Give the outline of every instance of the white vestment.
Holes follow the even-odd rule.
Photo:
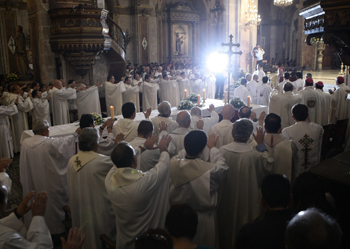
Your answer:
[[[181,76],[178,80],[179,92],[180,101],[184,99],[185,99],[185,90],[187,90],[187,94],[188,96],[191,90],[190,83],[189,85],[189,81],[186,77],[184,80]]]
[[[272,88],[267,83],[260,85],[257,89],[257,104],[260,105],[269,106],[270,94],[272,92]]]
[[[241,85],[235,89],[234,92],[234,97],[238,97],[239,98],[246,103],[247,103],[247,97],[250,96],[250,93],[248,89],[243,85]]]
[[[111,133],[108,133],[107,137],[100,137],[99,144],[98,148],[97,153],[102,154],[108,156],[110,156],[112,152],[116,145],[114,141],[115,137],[116,138],[112,131]]]
[[[80,119],[83,114],[87,114],[96,113],[101,115],[101,109],[99,96],[98,87],[94,86],[92,86],[86,90],[77,92],[77,97],[76,101],[78,113],[78,118]]]
[[[116,228],[114,211],[113,213],[112,205],[108,197],[104,181],[107,174],[114,165],[109,156],[108,157],[97,153],[93,151],[80,151],[70,159],[67,168],[67,177],[68,189],[73,227],[81,227],[82,231],[86,236],[83,248],[90,249],[101,248],[100,234],[105,234],[113,240],[115,240]]]
[[[122,93],[126,91],[125,86],[123,82],[120,82],[116,84],[110,83],[112,82],[107,81],[105,84],[105,92],[106,104],[107,114],[110,118],[111,115],[110,110],[110,106],[114,106],[114,114],[115,116],[123,114],[122,113],[123,97]]]
[[[116,249],[134,249],[135,238],[140,236],[150,228],[164,228],[165,219],[169,208],[169,192],[170,170],[170,160],[168,152],[163,152],[160,156],[158,164],[152,169],[146,173],[130,168],[118,168],[114,165],[105,179],[105,185],[107,190],[108,196],[111,201],[116,218],[117,233],[116,240]]]
[[[52,108],[51,112],[53,116],[53,125],[57,125],[68,124],[69,122],[69,110],[67,100],[70,99],[76,99],[76,90],[72,88],[64,89],[63,88],[59,89],[55,87],[53,87],[51,95],[51,108]]]
[[[254,75],[258,75],[259,83],[260,85],[263,84],[263,77],[265,76],[265,72],[262,70],[257,70],[252,74]]]
[[[248,84],[247,82],[247,88],[249,92],[249,94],[252,98],[252,102],[250,103],[255,104],[257,103],[257,89],[259,85],[255,80],[251,80]]]
[[[301,95],[302,99],[301,103],[307,106],[308,108],[309,118],[311,121],[312,122],[316,122],[317,116],[317,111],[319,99],[319,95],[315,90],[313,86],[308,86],[299,92]]]
[[[124,141],[129,142],[130,142],[138,135],[138,131],[137,133],[139,123],[131,119],[125,118],[127,119],[121,119],[114,125],[113,130],[113,134],[116,136],[121,133],[125,134],[124,135]]]
[[[140,156],[140,163],[139,168],[142,172],[146,172],[150,170],[155,167],[158,162],[160,155],[160,151],[159,149],[155,149],[153,150],[145,150]]]
[[[14,147],[14,151],[15,153],[20,152],[21,148],[21,143],[20,143],[22,132],[29,129],[27,116],[27,112],[28,112],[33,109],[33,104],[30,98],[26,98],[25,100],[19,95],[11,93],[10,93],[8,97],[7,98],[7,105],[11,105],[15,104],[17,97],[19,97],[19,100],[17,105],[18,113],[11,116],[10,115],[12,134],[12,138]]]
[[[208,136],[214,134],[219,137],[216,144],[216,147],[219,148],[223,146],[232,142],[233,140],[232,133],[233,123],[229,120],[223,119],[225,120],[223,120],[214,126],[210,128],[208,132]]]
[[[177,122],[172,120],[172,117],[167,117],[157,116],[151,119],[152,124],[153,122],[154,130],[154,135],[159,135],[159,124],[164,121],[167,126],[167,131],[168,133],[172,133],[174,130],[178,128],[178,126]]]
[[[204,89],[206,89],[206,84],[203,80],[199,79],[193,79],[192,83],[191,86],[192,84],[192,89],[191,93],[195,93],[201,95],[201,99],[202,97],[203,88]]]
[[[292,116],[292,107],[296,104],[301,103],[301,97],[298,93],[297,95],[293,94],[293,92],[289,91],[281,95],[277,94],[277,90],[273,90],[271,93],[269,107],[269,113],[274,113],[281,117],[281,128],[284,129],[284,128],[289,126],[295,124],[295,122]]]
[[[338,88],[332,95],[332,106],[333,104],[332,123],[336,124],[334,123],[339,120],[343,120],[349,118],[350,114],[350,102],[347,98],[348,94],[345,90],[350,90],[350,88],[343,83],[339,85],[338,84]]]
[[[139,86],[138,85],[134,86],[128,85],[129,84],[124,84],[126,90],[127,91],[123,92],[123,104],[124,104],[128,102],[134,103],[136,107],[136,112],[140,112],[139,94],[140,90]]]
[[[138,137],[138,136],[135,138],[130,142],[129,141],[129,145],[133,147],[137,154],[136,153],[137,159],[137,169],[143,171],[140,168],[141,158],[141,154],[142,154],[140,150],[137,148],[141,145],[145,143],[146,139],[144,138]],[[159,159],[159,154],[158,157],[157,159]]]
[[[193,240],[193,243],[203,245],[214,247],[218,245],[218,241],[216,236],[217,228],[216,210],[215,209],[217,202],[217,190],[227,173],[228,168],[223,157],[220,153],[217,148],[213,147],[210,151],[211,162],[205,162],[198,158],[196,159],[185,159],[186,154],[185,150],[183,150],[171,160],[170,177],[171,179],[169,197],[170,195],[170,205],[181,204],[186,203],[190,205],[198,215],[198,220],[197,233]]]
[[[206,91],[206,98],[209,99],[215,99],[216,85],[216,78],[214,74],[213,73],[209,73],[205,79]],[[201,92],[200,93],[202,96]]]
[[[0,106],[0,138],[1,136],[0,145],[0,159],[3,158],[12,158],[13,156],[13,143],[12,136],[11,136],[9,123],[8,116],[12,116],[18,113],[17,105],[13,104],[9,106]]]
[[[283,128],[282,135],[288,139],[292,140],[298,149],[298,160],[295,166],[294,174],[293,178],[304,172],[309,171],[310,168],[314,166],[320,162],[320,158],[322,142],[324,130],[321,126],[314,123],[307,123],[306,121],[302,121],[284,129]]]
[[[203,118],[196,116],[192,116],[191,124],[190,125],[190,129],[193,130],[198,130],[197,125],[197,121],[201,119],[204,123],[203,130],[207,135],[209,130],[209,129],[218,123],[219,119],[219,115],[217,114],[215,110],[211,112],[211,117],[209,118]]]
[[[245,143],[232,142],[218,149],[225,159],[229,168],[227,176],[218,190],[219,196],[217,209],[220,244],[220,248],[227,249],[231,249],[235,244],[235,239],[241,227],[245,224],[253,221],[258,218],[262,211],[261,202],[260,185],[262,180],[273,168],[274,163],[273,159],[269,156],[267,151],[260,153]]]
[[[63,210],[63,205],[68,205],[67,178],[67,164],[69,160],[75,153],[75,136],[57,137],[55,138],[36,135],[35,136],[28,138],[23,141],[20,156],[20,178],[23,189],[23,196],[33,190],[37,193],[41,191],[46,191],[49,197],[47,201],[46,210],[44,217],[51,234],[59,234],[65,232],[65,227],[62,222],[65,218],[65,214]],[[29,212],[24,216],[24,220],[27,227],[29,226],[32,216],[31,212]]]
[[[171,106],[172,107],[176,107],[178,106],[180,102],[178,85],[177,81],[173,80],[163,80],[165,79],[161,80],[159,84],[160,92],[159,91],[161,101],[166,101],[170,102]]]
[[[324,92],[320,89],[316,89],[317,94],[318,92],[319,99],[317,108],[316,123],[322,126],[328,125],[330,123],[330,119],[332,102],[332,97],[329,93],[325,92]]]
[[[143,111],[145,111],[149,108],[152,108],[152,110],[156,110],[158,105],[157,102],[157,92],[159,89],[159,85],[156,83],[150,83],[145,81],[145,82],[142,83],[140,87],[140,91],[142,92],[142,105]]]
[[[297,79],[297,80],[293,82],[294,86],[295,86],[296,90],[301,90],[304,86],[305,84],[303,80],[301,79]]]
[[[32,111],[32,123],[34,123],[34,121],[39,119],[43,119],[47,120],[49,124],[51,124],[50,111],[50,106],[48,100],[39,98],[33,98],[32,101],[34,107]]]
[[[53,245],[50,233],[46,225],[45,220],[43,216],[34,216],[27,231],[22,221],[16,217],[16,215],[12,212],[10,215],[0,220],[0,248],[7,249],[13,249],[17,248],[26,249],[46,249],[53,248]]]
[[[274,167],[270,173],[275,174],[286,175],[290,182],[292,182],[292,176],[293,162],[297,162],[297,149],[294,143],[286,138],[281,134],[271,133],[267,133],[264,138],[264,142],[269,154],[274,160]]]

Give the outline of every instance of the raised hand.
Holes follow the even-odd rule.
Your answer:
[[[259,125],[262,126],[263,126],[264,120],[267,115],[265,111],[261,112],[261,113],[258,120],[259,121]]]
[[[207,147],[210,149],[214,148],[215,146],[216,148],[217,139],[218,141],[219,136],[214,135],[216,134],[212,134],[210,135],[209,135],[207,143]]]
[[[252,111],[251,110],[251,114],[250,118],[251,120],[255,120],[257,117],[256,112]]]
[[[31,191],[23,198],[16,210],[17,215],[22,216],[28,212],[31,208],[30,204],[28,207],[28,203],[33,196],[35,195],[35,191]]]
[[[144,115],[146,119],[148,119],[152,111],[152,108],[148,108],[146,112],[143,112]]]
[[[158,148],[160,149],[160,152],[167,151],[168,146],[172,138],[170,135],[166,135],[162,136],[162,137],[158,144]]]
[[[71,228],[67,237],[67,242],[62,236],[61,239],[62,245],[62,249],[81,249],[85,239],[85,233],[82,237],[81,234],[81,229],[75,228]]]
[[[46,208],[47,199],[48,197],[46,192],[39,192],[36,197],[35,199],[36,200],[32,202],[31,208],[33,217],[36,216],[42,216],[45,214]]]
[[[125,134],[121,133],[117,135],[116,138],[115,140],[114,138],[114,141],[116,145],[120,143],[120,142],[124,140],[124,135]]]
[[[159,133],[161,133],[163,131],[167,131],[167,129],[168,125],[163,121],[160,123],[159,124]]]
[[[155,149],[158,147],[154,147],[154,145],[158,139],[158,136],[154,135],[146,139],[145,143],[144,144],[146,148],[146,149],[151,150],[151,149]]]
[[[255,140],[258,144],[260,144],[264,142],[264,132],[262,127],[257,127],[257,134],[256,136],[253,132],[253,136]]]
[[[204,125],[204,121],[201,119],[199,119],[196,123],[196,125],[199,130],[203,130]]]
[[[1,160],[0,158],[0,173],[2,172],[6,172],[6,171],[9,166],[13,161],[13,159],[6,158],[2,158]]]

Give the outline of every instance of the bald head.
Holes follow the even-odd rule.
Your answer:
[[[233,118],[235,110],[234,109],[233,105],[229,104],[228,104],[224,106],[222,110],[222,113],[221,113],[223,117],[223,119],[231,120]]]
[[[179,128],[180,127],[188,128],[190,126],[191,120],[191,116],[188,111],[182,111],[178,113],[177,116],[176,122],[179,124]]]
[[[247,118],[249,119],[251,115],[251,110],[248,106],[245,106],[241,107],[238,114],[239,114],[239,118]]]
[[[196,116],[201,117],[201,109],[197,107],[195,107],[191,109],[191,116]]]
[[[63,88],[62,87],[62,82],[60,80],[56,79],[53,83],[53,86],[59,89]]]

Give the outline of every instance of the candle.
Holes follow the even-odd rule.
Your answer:
[[[112,119],[114,119],[114,107],[112,106],[110,106],[111,118]]]
[[[247,106],[250,107],[250,105],[251,97],[249,95],[247,98]]]
[[[224,101],[226,105],[227,102],[227,91],[225,91],[224,96]]]
[[[198,93],[197,98],[197,104],[200,105],[200,95]]]
[[[207,90],[203,89],[203,100],[207,99],[206,98],[206,91]]]
[[[187,89],[184,90],[185,94],[185,100],[187,97]]]

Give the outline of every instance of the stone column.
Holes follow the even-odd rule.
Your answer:
[[[28,5],[27,3],[30,26],[30,34],[32,50],[33,66],[35,80],[41,83],[46,84],[60,76],[56,74],[55,54],[51,50],[49,42],[50,40],[50,29],[51,23],[49,15],[47,11],[49,10],[49,5],[48,1],[34,0],[28,0]]]

